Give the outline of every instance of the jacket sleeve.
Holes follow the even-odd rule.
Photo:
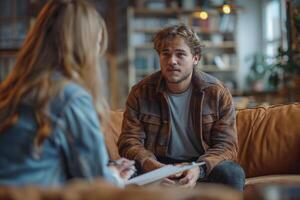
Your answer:
[[[218,108],[219,106],[218,113],[219,117],[217,121],[213,125],[211,132],[210,138],[211,142],[211,146],[207,149],[204,155],[200,156],[199,161],[206,161],[206,175],[208,175],[215,166],[224,160],[237,160],[237,152],[238,146],[236,126],[236,120],[235,109],[230,92],[226,87],[220,94],[220,96],[218,103]]]
[[[130,93],[127,99],[126,108],[123,119],[122,128],[122,132],[119,138],[118,143],[119,151],[120,155],[129,159],[135,160],[137,163],[139,168],[142,168],[143,171],[150,171],[146,170],[144,165],[146,160],[151,160],[155,161],[156,159],[155,155],[144,147],[144,143],[146,135],[143,125],[139,119],[139,109],[138,98],[134,95],[134,88]]]
[[[117,185],[122,186],[123,183],[118,178],[107,166],[108,162],[108,156],[98,117],[94,108],[91,96],[87,94],[81,94],[71,98],[63,108],[61,119],[65,125],[63,132],[60,136],[63,143],[62,148],[64,156],[64,161],[69,174],[74,178],[83,178],[90,181],[96,178],[103,178]]]

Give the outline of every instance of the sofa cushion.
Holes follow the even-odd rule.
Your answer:
[[[266,176],[262,176],[253,178],[248,178],[246,181],[246,185],[244,189],[244,200],[250,200],[257,199],[255,200],[264,199],[300,199],[300,175],[270,175]],[[273,198],[270,197],[272,196]]]
[[[261,107],[250,109],[242,109],[237,112],[237,125],[239,148],[238,161],[244,169],[246,173],[246,177],[253,177],[274,174],[299,174],[300,172],[300,104],[294,102],[294,104],[270,106],[271,107]]]
[[[248,187],[253,185],[257,186],[258,185],[271,185],[269,184],[276,185],[296,185],[300,186],[300,175],[266,175],[268,176],[264,176],[249,178],[246,181],[247,188]]]

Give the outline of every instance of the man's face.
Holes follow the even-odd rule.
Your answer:
[[[184,39],[178,36],[166,42],[160,52],[160,63],[162,75],[164,77],[168,84],[180,84],[186,82],[190,83],[191,78],[193,70],[193,66],[198,63],[199,57],[197,56],[193,56],[189,47],[186,43]]]

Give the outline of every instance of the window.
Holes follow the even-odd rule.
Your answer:
[[[268,57],[272,57],[276,56],[279,47],[282,46],[282,38],[281,21],[282,15],[281,8],[281,4],[280,0],[269,0],[265,2],[265,6],[263,7],[264,11],[264,23],[263,21],[264,27],[264,33],[265,49],[265,53]]]

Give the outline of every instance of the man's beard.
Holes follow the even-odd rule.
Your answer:
[[[169,80],[166,76],[165,79],[168,83],[174,84],[178,84],[189,78],[189,77],[192,73],[192,72],[188,74],[187,74],[181,78],[177,80]]]

